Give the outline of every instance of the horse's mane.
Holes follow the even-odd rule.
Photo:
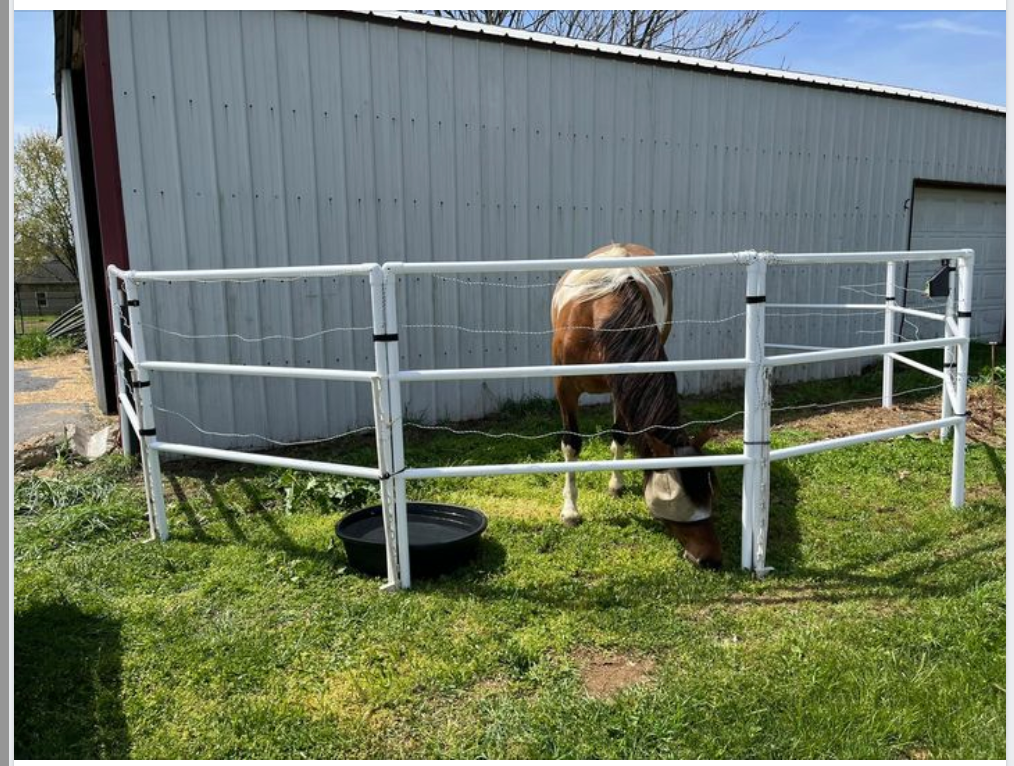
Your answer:
[[[644,270],[639,268],[611,268],[578,270],[567,272],[560,280],[555,288],[552,300],[552,312],[555,317],[565,304],[593,301],[614,293],[626,282],[635,281],[641,284],[651,296],[651,300],[648,304],[650,321],[654,321],[660,328],[665,321],[665,305],[658,286]],[[622,245],[616,245],[611,248],[590,256],[594,259],[605,258],[622,258],[629,254]]]
[[[637,432],[644,431],[674,448],[687,445],[687,436],[683,431],[671,428],[678,425],[680,417],[676,375],[671,372],[643,374],[618,374],[607,376],[614,401],[628,431]],[[649,302],[634,280],[629,279],[616,289],[616,309],[602,324],[596,334],[596,342],[603,349],[606,363],[652,361],[665,361],[667,358]],[[633,440],[639,454],[644,455],[649,452],[642,436],[634,435]],[[667,426],[668,428],[649,428],[652,426]]]

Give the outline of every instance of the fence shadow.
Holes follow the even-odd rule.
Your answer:
[[[982,446],[993,470],[997,481],[998,487],[1005,492],[1006,490],[1006,480],[1005,465],[998,457],[994,448],[989,445],[983,444]]]
[[[238,543],[287,551],[305,558],[336,560],[330,552],[311,549],[295,542],[278,522],[272,509],[265,507],[263,493],[249,479],[239,478],[237,484],[245,498],[226,498],[216,483],[218,472],[210,470],[205,461],[178,462],[166,471],[166,478],[178,508],[187,520],[189,529],[181,534],[206,544],[227,544]],[[465,453],[473,460],[495,464],[518,463],[561,459],[555,440],[491,440],[480,434],[467,432],[471,426],[482,424],[494,432],[506,430],[513,418],[533,417],[556,426],[555,403],[547,399],[508,405],[484,420],[455,424],[465,432],[448,439],[444,434],[429,432],[416,433],[406,445],[408,464],[433,465],[455,465]],[[783,571],[792,567],[799,557],[800,532],[795,513],[797,498],[797,479],[784,463],[771,464],[771,487],[767,563]],[[724,552],[724,570],[739,571],[741,532],[741,502],[742,468],[733,467],[717,469],[720,489],[715,517]],[[583,417],[589,431],[607,428],[613,414],[607,407],[594,405],[583,409]],[[628,520],[663,535],[663,528],[644,511],[642,515],[633,516]],[[200,483],[201,512],[197,512],[195,500],[181,484],[181,477]],[[226,538],[212,537],[205,527],[212,520],[221,521],[228,533]],[[314,457],[321,460],[341,459],[339,445],[327,449],[318,449]],[[632,491],[639,492],[639,471],[628,475]],[[738,453],[740,448],[718,446],[713,454]],[[500,561],[490,572],[503,568],[504,549],[497,544]],[[257,521],[257,532],[268,531],[267,535],[253,534],[249,522]],[[561,474],[555,477],[562,487],[563,478]]]
[[[191,471],[188,465],[164,474],[172,496],[188,525],[173,532],[176,539],[188,539],[207,545],[224,545],[241,544],[257,548],[283,551],[305,559],[310,559],[335,566],[341,563],[331,552],[300,544],[289,535],[275,517],[275,511],[264,506],[264,497],[248,479],[239,479],[237,483],[246,501],[242,504],[227,499],[202,465]],[[192,497],[180,481],[180,477],[195,478],[200,482],[202,497]],[[213,536],[206,528],[207,522],[222,521],[227,533],[227,537]],[[205,495],[208,500],[203,507],[213,515],[206,518],[195,511],[199,500],[204,501]],[[248,525],[248,529],[244,529],[239,520],[240,515]],[[251,528],[248,522],[257,522]]]
[[[658,599],[699,610],[766,608],[795,604],[867,603],[888,605],[895,601],[904,604],[923,599],[964,596],[980,588],[981,579],[967,575],[969,567],[990,568],[988,560],[1004,551],[1003,539],[983,539],[984,534],[1003,522],[1005,510],[1000,503],[985,504],[985,514],[964,528],[948,542],[949,555],[939,555],[928,564],[920,554],[939,550],[940,538],[928,535],[906,540],[860,557],[845,558],[826,568],[788,564],[793,546],[780,547],[773,536],[768,561],[776,568],[762,589],[745,590],[735,583],[752,576],[738,570],[738,549],[734,560],[727,555],[723,573],[695,572],[694,577],[726,579],[725,585],[717,588],[685,588],[683,577],[675,578],[669,573],[629,571],[619,572],[610,577],[585,580],[570,578],[527,585],[508,584],[498,579],[454,578],[438,584],[441,589],[464,597],[497,600],[501,599],[559,609],[595,611],[603,608],[632,609],[643,608],[645,592]],[[792,515],[772,514],[773,534],[775,517],[785,523]]]
[[[121,701],[122,648],[120,622],[108,617],[86,613],[73,604],[58,602],[32,606],[14,614],[14,756],[18,759],[92,759],[125,758],[129,756],[128,731]]]
[[[1002,544],[983,536],[996,524],[1003,524],[1003,508],[985,503],[975,521],[965,525],[953,542],[961,553],[931,563],[905,564],[940,543],[931,535],[918,536],[858,557],[845,556],[831,565],[816,567],[803,564],[801,533],[797,515],[799,484],[789,462],[774,462],[771,467],[770,505],[767,564],[775,569],[769,592],[745,593],[737,586],[730,592],[676,593],[672,576],[635,571],[618,574],[614,581],[601,583],[533,584],[530,589],[504,584],[497,575],[510,567],[502,542],[487,533],[476,561],[452,574],[432,580],[418,580],[417,588],[481,598],[518,598],[540,604],[574,608],[599,608],[604,603],[624,605],[627,595],[648,592],[664,594],[702,606],[765,606],[795,602],[889,601],[899,599],[960,595],[971,587],[965,578],[954,579],[946,575],[953,567],[992,556]],[[168,473],[168,478],[191,529],[181,529],[181,537],[212,545],[240,544],[287,552],[339,566],[346,562],[339,550],[312,549],[293,540],[265,502],[262,490],[239,479],[243,497],[226,499],[203,470]],[[720,489],[715,519],[725,551],[723,573],[697,573],[701,577],[750,578],[739,567],[742,468],[722,468],[718,470]],[[548,451],[527,441],[509,447],[500,442],[496,458],[503,463],[547,458]],[[622,526],[635,524],[663,536],[663,529],[645,511],[627,516],[620,514],[595,522]],[[176,473],[199,480],[202,506],[199,515],[178,484]],[[992,456],[998,482],[1006,477],[1001,459]],[[736,446],[717,444],[714,452],[737,452]],[[453,458],[431,455],[429,463],[456,462]],[[214,537],[204,527],[209,521],[217,522]],[[675,560],[680,545],[672,540]],[[629,607],[637,606],[637,599],[630,595]]]

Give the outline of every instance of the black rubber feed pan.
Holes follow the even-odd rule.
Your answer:
[[[478,551],[480,537],[487,527],[487,519],[481,512],[467,507],[437,503],[409,502],[407,508],[410,566],[413,578],[431,577],[450,572],[472,560]],[[336,534],[342,540],[350,566],[364,573],[384,576],[387,572],[381,505],[377,505],[358,510],[341,519],[336,526]]]

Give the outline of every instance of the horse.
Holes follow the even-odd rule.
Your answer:
[[[665,345],[672,323],[672,276],[667,267],[580,269],[564,273],[555,286],[551,307],[553,333],[552,360],[554,365],[666,361]],[[582,445],[578,419],[578,405],[581,394],[611,394],[614,414],[611,450],[614,459],[623,459],[628,436],[639,458],[701,455],[703,446],[715,433],[709,427],[692,439],[681,426],[676,375],[671,372],[655,373],[564,376],[554,377],[554,388],[563,423],[562,451],[566,463],[578,460]],[[662,523],[666,532],[683,543],[685,557],[702,568],[720,568],[723,552],[713,524],[712,510],[717,484],[713,467],[694,467],[645,472],[643,486],[644,498],[652,515]],[[566,471],[561,518],[563,525],[575,526],[581,522],[575,471]],[[656,255],[650,248],[635,244],[612,244],[593,251],[587,258],[618,258]],[[625,490],[622,473],[614,470],[609,481],[610,494],[617,497]]]

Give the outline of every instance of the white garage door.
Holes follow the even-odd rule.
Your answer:
[[[972,248],[975,252],[972,332],[974,337],[988,341],[1000,341],[1003,336],[1005,321],[1005,192],[952,188],[917,188],[915,192],[910,249],[915,250],[929,249]],[[912,264],[908,282],[908,288],[920,289],[935,268],[931,265]]]

